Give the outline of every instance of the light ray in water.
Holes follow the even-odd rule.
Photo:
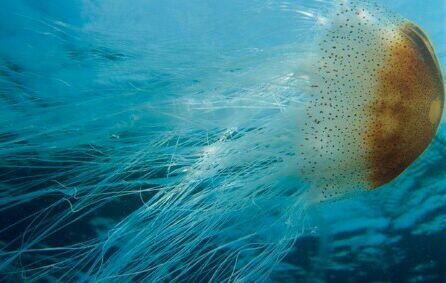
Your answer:
[[[1,227],[0,233],[7,241],[1,252],[0,272],[7,278],[47,279],[65,281],[213,281],[250,281],[268,278],[308,226],[308,210],[322,201],[351,197],[391,182],[422,154],[435,135],[443,112],[444,86],[439,63],[429,39],[419,27],[385,8],[367,1],[227,1],[171,1],[135,1],[132,7],[126,1],[81,2],[78,22],[67,23],[38,12],[20,1],[8,11],[15,21],[10,29],[2,22],[0,101],[1,213],[24,210],[17,218]],[[87,235],[76,233],[76,229],[102,225],[94,216],[111,214],[112,223]]]

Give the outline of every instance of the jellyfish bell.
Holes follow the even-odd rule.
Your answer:
[[[332,15],[321,22],[321,32],[318,36],[318,53],[311,58],[313,71],[309,79],[310,89],[305,111],[300,122],[299,130],[301,138],[296,142],[299,159],[298,168],[299,175],[315,187],[310,192],[312,199],[318,201],[340,198],[355,192],[375,189],[393,180],[421,155],[431,142],[435,135],[443,112],[444,96],[444,87],[440,66],[432,45],[424,32],[415,24],[386,10],[378,5],[367,2],[338,1]]]

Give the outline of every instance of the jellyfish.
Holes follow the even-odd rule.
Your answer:
[[[43,38],[25,35],[7,39],[18,46],[2,52],[2,95],[0,135],[0,152],[2,160],[1,212],[24,211],[17,219],[1,228],[2,235],[15,232],[2,247],[0,273],[8,279],[113,282],[207,281],[220,282],[266,280],[274,275],[300,235],[305,234],[310,210],[319,204],[367,193],[394,180],[421,155],[435,136],[443,112],[444,85],[438,59],[426,34],[415,24],[375,3],[366,1],[317,0],[308,2],[234,1],[223,3],[208,1],[169,1],[135,2],[134,17],[127,17],[128,2],[85,3],[81,14],[86,15],[88,24],[66,23],[32,12],[27,18],[17,12],[17,24],[38,32]],[[81,234],[76,225],[93,226],[98,216],[125,210],[128,205],[132,209],[91,235]],[[35,56],[53,60],[41,60],[22,55],[29,46],[38,46]],[[49,53],[45,53],[49,41],[53,46]]]
[[[311,84],[314,90],[309,93],[308,106],[301,121],[304,125],[300,129],[303,140],[299,145],[298,151],[304,160],[298,168],[307,181],[317,182],[320,192],[316,192],[315,197],[323,200],[350,193],[360,188],[371,190],[388,183],[399,175],[422,154],[434,137],[440,122],[444,101],[444,85],[439,63],[432,46],[424,32],[416,25],[369,3],[341,2],[335,16],[331,18],[329,26],[319,42],[319,52],[314,67],[318,71],[311,77]]]

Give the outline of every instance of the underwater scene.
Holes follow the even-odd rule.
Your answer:
[[[45,0],[2,0],[0,11],[0,282],[414,282],[446,282],[446,128],[444,114],[446,51],[446,0]]]

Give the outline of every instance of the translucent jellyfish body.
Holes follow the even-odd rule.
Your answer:
[[[303,139],[299,140],[298,151],[303,160],[299,169],[304,178],[319,187],[314,193],[317,200],[339,197],[359,189],[374,189],[389,182],[399,175],[422,154],[434,137],[443,111],[444,95],[444,86],[439,64],[432,46],[424,32],[416,25],[374,4],[345,1],[339,1],[331,17],[322,19],[322,34],[319,40],[318,51],[313,63],[314,72],[311,78],[311,90],[301,130]]]
[[[309,203],[346,196],[360,190],[373,189],[394,179],[423,152],[435,134],[443,109],[443,82],[432,46],[419,28],[394,14],[368,2],[327,0],[289,1],[187,1],[73,1],[83,22],[74,28],[61,22],[62,11],[57,11],[58,21],[42,16],[20,17],[26,28],[11,27],[9,42],[15,42],[15,47],[0,51],[8,55],[1,73],[0,163],[7,169],[2,172],[0,211],[9,211],[18,218],[0,230],[1,237],[25,222],[27,228],[11,238],[0,257],[0,272],[37,280],[72,282],[176,282],[258,282],[272,275],[305,227],[305,215]],[[110,223],[89,233],[73,227],[94,227],[97,222]],[[18,18],[25,11],[19,6],[17,11],[7,15]],[[120,218],[112,214],[128,207]],[[34,24],[35,18],[42,19],[43,26]],[[33,31],[32,36],[16,32]]]

